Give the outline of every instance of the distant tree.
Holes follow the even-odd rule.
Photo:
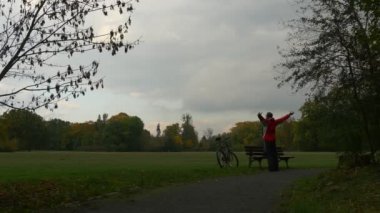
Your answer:
[[[129,146],[129,151],[142,151],[143,147],[143,138],[145,135],[143,134],[147,132],[144,131],[144,124],[142,120],[139,117],[135,116],[131,116],[128,120],[126,124],[127,131],[127,142]]]
[[[142,140],[143,135],[144,131],[144,125],[140,118],[136,116],[130,116],[125,113],[120,113],[111,117],[107,122],[105,132],[105,137],[104,141],[112,150],[117,151],[141,151],[143,147]]]
[[[127,120],[130,116],[127,114],[123,112],[122,112],[118,113],[119,114],[112,116],[109,120],[108,118],[108,122],[120,121]]]
[[[159,145],[160,144],[156,143],[157,139],[156,141],[157,138],[153,137],[152,136],[148,130],[144,129],[141,134],[141,135],[139,139],[139,150],[137,151],[161,151],[162,147],[163,146],[158,147]]]
[[[165,147],[164,150],[167,151],[182,151],[183,147],[183,144],[181,135],[181,131],[180,127],[178,123],[176,123],[166,127],[166,128],[164,131],[164,135],[163,135]]]
[[[93,150],[94,145],[96,145],[96,127],[95,123],[90,121],[90,122],[79,123],[75,123],[71,124],[69,129],[67,139],[64,140],[65,144],[64,145],[65,149],[72,150],[82,149],[83,150]]]
[[[103,145],[104,143],[105,132],[106,122],[108,118],[108,114],[103,114],[102,116],[99,114],[97,119],[95,123],[96,128],[95,139],[95,143],[99,145]]]
[[[109,114],[105,113],[102,115],[102,120],[104,124],[108,119],[108,115]]]
[[[8,131],[7,126],[5,122],[1,117],[0,120],[0,152],[9,152],[16,151],[18,148],[17,139],[15,139],[11,140],[8,135]]]
[[[214,132],[212,128],[207,128],[204,132],[204,136],[206,140],[208,140],[212,139],[213,133]]]
[[[280,86],[289,82],[296,90],[304,88],[311,88],[312,97],[336,96],[332,99],[347,99],[346,103],[360,116],[361,131],[365,137],[363,137],[372,153],[373,156],[376,149],[380,148],[379,139],[375,136],[380,130],[380,34],[379,26],[380,14],[380,5],[378,0],[341,0],[337,1],[329,0],[300,0],[301,9],[298,18],[289,22],[289,27],[293,30],[289,38],[290,47],[280,52],[285,60],[279,65],[283,71],[279,77],[281,81]]]
[[[68,136],[69,134],[70,122],[65,121],[58,119],[53,119],[51,120],[44,123],[46,123],[47,133],[48,149],[51,150],[59,150],[64,149],[64,145],[67,144]]]
[[[209,128],[208,128],[203,132],[203,136],[202,136],[197,149],[201,151],[206,151],[210,149],[210,144],[212,143],[213,137],[213,129]]]
[[[205,151],[209,149],[210,145],[209,139],[208,141],[204,135],[202,136],[197,149],[199,151]]]
[[[279,125],[276,131],[277,138],[276,143],[278,143],[278,145],[283,147],[287,149],[297,149],[297,145],[295,144],[294,139],[295,130],[297,122],[293,119],[291,118]]]
[[[158,122],[156,129],[156,136],[158,139],[161,135],[161,130],[160,125]]]
[[[10,110],[2,115],[2,120],[6,126],[7,131],[9,139],[17,141],[19,151],[20,150],[29,150],[27,151],[35,150],[39,150],[48,149],[48,144],[46,139],[47,133],[44,121],[42,117],[32,112],[24,110]]]
[[[236,123],[234,127],[231,128],[230,133],[231,131],[231,136],[234,143],[235,145],[240,147],[241,150],[244,145],[259,145],[261,146],[263,142],[261,138],[262,138],[262,126],[260,122],[258,121],[253,121],[255,122],[250,121],[246,121],[244,122],[240,122]]]
[[[182,117],[182,122],[183,122],[181,126],[182,128],[182,134],[181,132],[182,140],[185,149],[191,149],[195,147],[198,143],[198,136],[193,125],[192,116],[189,114],[184,114]]]
[[[164,137],[153,137],[148,130],[144,130],[143,137],[142,135],[143,140],[142,145],[143,143],[143,151],[151,151],[156,152],[161,151],[165,151]]]
[[[57,107],[57,103],[61,100],[67,100],[71,97],[76,98],[86,93],[88,89],[93,90],[103,86],[103,79],[92,79],[98,72],[99,63],[95,61],[89,64],[75,65],[68,60],[62,63],[57,63],[59,55],[66,55],[70,58],[79,53],[86,53],[91,50],[106,51],[114,55],[120,51],[129,52],[138,42],[128,42],[126,34],[131,24],[130,14],[134,9],[132,5],[133,0],[119,0],[115,1],[101,0],[28,0],[19,1],[11,0],[1,0],[0,5],[0,63],[1,67],[0,78],[3,87],[0,97],[0,105],[12,108],[33,110],[42,107],[53,109]],[[105,19],[109,14],[119,14],[124,18],[113,28],[106,32],[100,30],[103,26],[90,26],[88,23],[90,19],[95,19],[104,15]]]

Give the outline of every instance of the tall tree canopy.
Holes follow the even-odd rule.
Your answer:
[[[7,133],[10,140],[16,140],[19,150],[38,150],[45,149],[47,141],[46,138],[46,127],[44,121],[42,117],[32,112],[24,110],[11,110],[1,115],[1,123],[5,124]]]
[[[176,123],[166,127],[163,133],[165,147],[163,148],[167,151],[182,151],[183,145],[181,134],[181,129],[179,124],[177,123]]]
[[[138,41],[128,42],[125,36],[131,24],[130,14],[133,10],[132,0],[25,0],[21,1],[11,0],[1,0],[0,5],[0,80],[2,87],[0,94],[0,106],[13,108],[33,110],[42,107],[53,109],[57,107],[57,102],[70,97],[75,98],[86,93],[86,88],[92,90],[103,86],[103,79],[92,79],[97,73],[99,64],[95,61],[89,64],[75,65],[69,61],[58,63],[57,56],[66,54],[69,58],[78,53],[85,53],[91,50],[106,51],[114,55],[121,50],[127,52],[136,45]],[[89,19],[95,19],[102,15],[107,16],[113,13],[123,17],[116,27],[106,32],[98,30],[104,26],[92,26],[88,24]]]
[[[295,142],[300,150],[313,151],[360,151],[365,148],[368,149],[368,146],[364,146],[361,142],[360,118],[356,112],[352,110],[346,99],[337,100],[333,100],[327,96],[307,101],[301,108],[302,117],[296,124],[295,135]]]
[[[282,72],[279,78],[280,86],[289,82],[296,90],[304,88],[311,88],[311,95],[316,98],[329,95],[330,100],[346,99],[349,107],[362,117],[360,121],[364,140],[368,142],[370,148],[373,154],[378,144],[375,135],[380,129],[380,31],[379,27],[380,5],[379,0],[300,0],[299,18],[289,22],[289,27],[293,30],[289,37],[289,49],[281,50],[280,54],[286,59],[280,65]]]
[[[113,116],[107,121],[105,129],[105,140],[104,142],[108,144],[109,148],[114,150],[121,151],[141,151],[142,147],[142,143],[141,138],[144,132],[144,124],[141,119],[136,116],[130,116],[125,113],[120,113],[114,116]]]
[[[258,121],[253,122],[249,121],[244,121],[246,122],[240,122],[236,123],[234,127],[231,128],[231,135],[233,139],[234,142],[243,145],[250,145],[254,144],[255,145],[262,145],[262,124]]]
[[[198,144],[198,136],[193,125],[193,123],[192,116],[189,114],[185,114],[183,115],[182,116],[182,126],[181,124],[182,130],[181,134],[182,136],[182,140],[184,144],[185,147],[183,148],[187,149],[192,148]]]

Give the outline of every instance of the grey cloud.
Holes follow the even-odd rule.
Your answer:
[[[290,110],[297,110],[303,99],[302,95],[293,95],[288,88],[277,89],[272,67],[279,59],[276,46],[282,44],[285,37],[286,31],[281,27],[280,22],[291,18],[293,11],[287,0],[206,0],[145,0],[136,5],[136,10],[131,18],[133,22],[129,37],[132,41],[142,36],[142,43],[126,55],[122,54],[112,57],[108,55],[95,53],[91,56],[100,61],[100,76],[105,76],[105,85],[109,94],[128,97],[132,96],[145,104],[144,113],[145,122],[151,126],[159,120],[169,123],[176,116],[179,120],[181,114],[187,112],[192,113],[197,125],[201,128],[210,127],[219,131],[242,119],[254,119],[257,111],[271,111],[281,113]]]
[[[289,11],[283,9],[286,2],[270,1],[202,1],[182,1],[174,3],[170,1],[173,5],[165,9],[164,4],[146,2],[148,9],[139,16],[137,8],[135,25],[139,26],[140,17],[144,20],[144,29],[142,29],[143,41],[131,54],[124,58],[105,62],[105,67],[112,69],[112,76],[107,76],[106,80],[111,82],[110,88],[119,91],[139,92],[153,103],[163,102],[168,103],[183,100],[183,105],[185,109],[205,111],[220,110],[246,110],[263,107],[270,104],[272,96],[275,100],[284,96],[279,92],[273,79],[275,74],[270,70],[278,57],[276,47],[283,37],[285,33],[279,29],[279,20],[282,16],[289,15]],[[288,102],[284,99],[280,105]],[[162,7],[154,9],[158,4]],[[115,61],[119,61],[115,64],[111,64]]]

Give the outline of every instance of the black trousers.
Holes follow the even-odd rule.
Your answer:
[[[273,142],[265,142],[265,151],[267,156],[268,164],[268,170],[271,171],[278,171],[279,169],[278,156],[276,148],[276,144],[274,140]]]

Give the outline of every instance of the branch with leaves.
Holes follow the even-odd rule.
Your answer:
[[[0,91],[0,106],[12,108],[34,110],[41,107],[52,109],[57,108],[60,100],[67,100],[71,97],[75,98],[86,93],[88,89],[92,90],[103,87],[103,79],[93,79],[98,72],[99,63],[94,61],[89,65],[80,65],[75,68],[68,62],[60,65],[50,61],[65,53],[69,59],[76,54],[84,54],[90,51],[108,52],[115,55],[122,51],[126,53],[138,44],[139,40],[129,42],[126,38],[131,22],[131,14],[134,10],[133,0],[26,0],[20,1],[8,0],[0,2],[0,83],[5,83],[17,78],[17,84],[12,84],[8,91]],[[123,21],[114,29],[110,29],[107,33],[97,31],[97,26],[87,26],[88,20],[92,17],[102,15],[106,18],[111,12],[120,15]]]
[[[279,85],[289,84],[297,90],[311,85],[311,98],[328,97],[332,100],[340,101],[344,100],[354,112],[361,116],[362,138],[367,141],[373,157],[376,149],[380,147],[377,137],[380,127],[380,45],[380,5],[378,0],[299,0],[300,8],[299,18],[290,21],[288,25],[292,31],[289,37],[289,48],[279,52],[285,60],[277,66],[282,69],[277,79],[281,81]]]

